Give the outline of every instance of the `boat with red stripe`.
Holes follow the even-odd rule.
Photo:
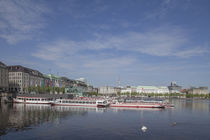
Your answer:
[[[107,100],[101,99],[56,99],[52,104],[52,105],[63,106],[78,106],[93,107],[105,107],[109,106],[109,102]]]
[[[110,103],[110,107],[115,107],[130,108],[165,108],[165,104],[161,102],[155,101],[144,101],[144,100],[133,102],[120,102],[116,100],[117,101],[114,101]]]
[[[53,98],[45,97],[32,97],[28,96],[30,97],[24,96],[18,96],[15,98],[13,98],[13,102],[16,103],[32,104],[51,104],[51,103],[53,100]]]

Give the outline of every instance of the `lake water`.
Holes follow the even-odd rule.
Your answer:
[[[16,140],[37,140],[35,139],[43,140],[60,139],[83,140],[132,140],[142,139],[149,140],[199,140],[210,140],[210,101],[208,100],[174,99],[169,101],[175,105],[175,108],[165,109],[133,109],[91,108],[60,107],[52,107],[49,105],[45,105],[1,104],[0,109],[0,139],[5,140],[15,139]],[[146,132],[142,132],[141,128],[144,124],[147,128]]]

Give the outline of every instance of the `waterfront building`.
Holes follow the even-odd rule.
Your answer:
[[[118,92],[120,92],[120,88],[116,87],[108,86],[103,86],[98,88],[98,93],[104,95],[117,95]]]
[[[65,93],[68,94],[73,94],[75,96],[87,96],[88,90],[88,85],[84,82],[86,81],[80,80],[71,80],[65,84],[69,85],[65,87]]]
[[[0,62],[0,92],[3,91],[7,91],[9,87],[9,86],[8,77],[9,79],[8,75],[8,71],[7,67],[4,63]]]
[[[171,85],[169,86],[168,87],[170,93],[181,93],[181,91],[182,87],[176,84],[176,82],[171,82]]]
[[[9,66],[7,67],[9,72],[9,90],[12,92],[27,92],[27,88],[30,87],[34,87],[41,86],[43,81],[43,75],[39,71],[24,67],[19,65],[14,65],[16,66]]]
[[[208,88],[209,87],[202,87],[194,88],[196,87],[192,87],[186,92],[189,94],[205,94],[205,95],[209,93]]]
[[[63,87],[67,88],[68,87],[72,87],[76,85],[76,80],[70,79],[66,77],[61,77],[62,85]]]
[[[62,87],[62,82],[61,77],[51,74],[46,74],[43,76],[47,79],[50,79],[49,86],[50,87]]]
[[[93,87],[92,85],[88,85],[87,88],[87,92],[91,92],[98,93],[98,89]]]
[[[47,76],[43,75],[42,87],[50,87],[50,78]]]
[[[121,88],[121,93],[132,93],[137,92],[137,91],[136,87],[130,86],[125,87],[127,88]]]
[[[149,93],[164,94],[169,93],[169,91],[168,87],[162,86],[137,86],[136,88],[136,92],[139,93]]]

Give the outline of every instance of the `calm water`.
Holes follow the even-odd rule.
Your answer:
[[[47,139],[61,139],[84,140],[90,139],[93,140],[107,140],[111,139],[116,140],[133,140],[137,139],[158,140],[156,139],[165,140],[206,140],[210,140],[210,100],[171,100],[170,102],[175,103],[175,108],[169,109],[116,109],[106,108],[108,109],[96,108],[86,108],[64,107],[53,107],[46,105],[34,105],[12,104],[1,104],[0,109],[0,139],[4,140],[13,139],[19,140],[30,139],[40,139],[38,140]],[[146,132],[142,132],[141,128],[143,124],[148,128]]]

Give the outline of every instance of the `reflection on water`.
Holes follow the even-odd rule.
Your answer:
[[[78,115],[82,116],[86,115],[88,111],[104,112],[106,110],[102,108],[95,108],[75,107],[56,106],[52,107],[51,105],[30,104],[17,104],[13,103],[15,104],[1,104],[0,109],[0,136],[6,134],[11,131],[16,131],[30,129],[33,127],[38,126],[44,123],[51,123],[56,122],[54,123],[59,123],[60,120],[68,116],[73,116]]]
[[[128,139],[163,139],[185,139],[189,140],[196,139],[210,139],[209,131],[210,129],[210,100],[180,99],[173,99],[168,101],[174,104],[176,108],[162,109],[146,109],[140,108],[136,109],[128,108],[96,108],[59,106],[28,104],[0,104],[0,138],[11,139],[14,137],[17,139],[69,139],[70,136],[73,139],[115,139],[119,140]],[[147,126],[147,131],[143,132],[141,128]],[[23,133],[25,129],[28,133]]]
[[[175,104],[176,109],[183,110],[193,111],[206,112],[210,112],[210,102],[209,100],[195,99],[182,99],[178,100],[170,100],[171,103]]]
[[[117,107],[113,107],[110,109],[114,112],[128,111],[164,111],[164,109],[160,108],[129,108]]]

